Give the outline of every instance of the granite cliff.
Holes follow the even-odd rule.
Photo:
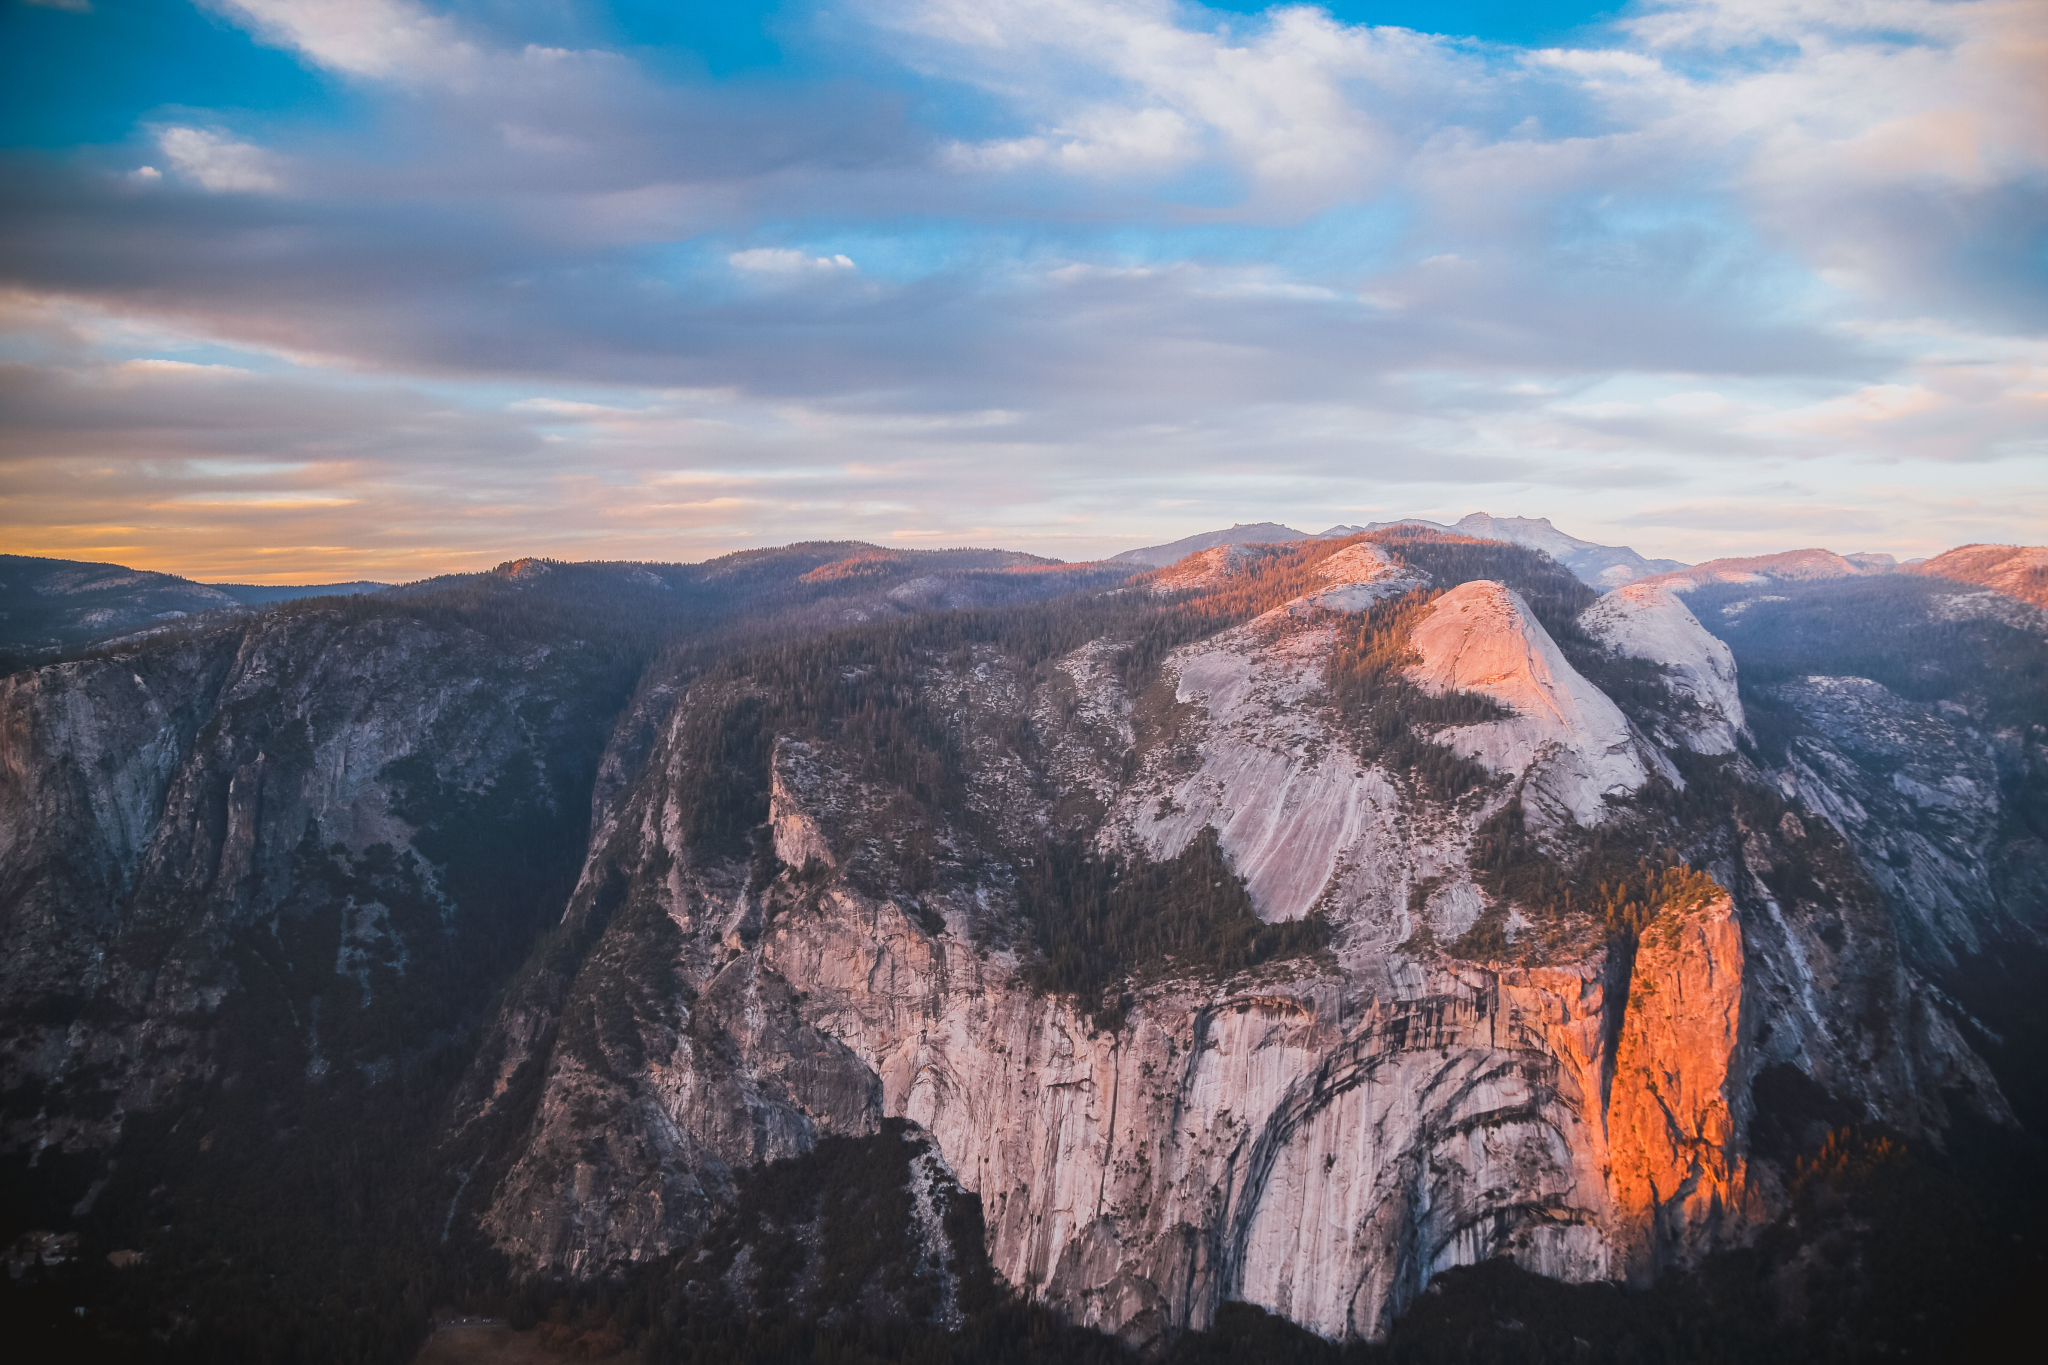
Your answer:
[[[2042,630],[1966,585],[1918,576],[1702,577],[1596,591],[1528,548],[1403,526],[1349,538],[1216,546],[1146,576],[824,545],[700,566],[507,566],[493,577],[354,602],[300,604],[13,674],[0,683],[0,898],[6,921],[3,1155],[26,1217],[127,1236],[239,1238],[205,1196],[238,1169],[325,1181],[336,1141],[388,1153],[389,1209],[336,1207],[324,1237],[392,1241],[575,1281],[668,1264],[760,1297],[760,1256],[731,1220],[766,1197],[757,1172],[887,1139],[911,1173],[860,1207],[905,1209],[898,1281],[796,1277],[798,1300],[957,1325],[977,1265],[1059,1318],[1154,1352],[1251,1304],[1332,1340],[1383,1338],[1444,1271],[1501,1257],[1555,1280],[1646,1283],[1752,1241],[1796,1204],[1815,1143],[1856,1123],[1938,1150],[1956,1125],[2030,1125],[2027,968],[2048,924]],[[810,1205],[775,1224],[819,1256],[834,1216]]]

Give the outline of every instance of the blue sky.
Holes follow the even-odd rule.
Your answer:
[[[2048,7],[2022,0],[1720,0],[1611,6],[1384,3],[1275,7],[1144,0],[795,0],[769,5],[519,0],[0,0],[0,534],[12,549],[242,579],[410,578],[526,554],[676,560],[825,535],[912,546],[989,543],[1080,559],[1240,520],[1302,526],[1475,510],[1548,517],[1575,534],[1687,559],[1815,545],[1922,555],[1966,540],[2048,541]]]

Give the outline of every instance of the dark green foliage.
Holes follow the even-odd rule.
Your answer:
[[[1649,734],[1663,730],[1667,721],[1682,721],[1702,713],[1702,705],[1693,697],[1670,687],[1667,668],[1650,661],[1607,652],[1587,642],[1568,651],[1568,657],[1573,666]]]
[[[1077,995],[1102,1026],[1118,1025],[1121,1009],[1105,999],[1134,972],[1171,968],[1175,973],[1234,972],[1271,960],[1313,953],[1327,944],[1328,925],[1319,917],[1267,925],[1256,916],[1242,879],[1229,868],[1213,827],[1207,827],[1176,858],[1160,863],[1139,854],[1127,857],[1099,854],[1077,842],[1049,842],[1016,867],[1019,906],[1030,924],[1040,956],[1029,970],[1039,988]]]
[[[48,1304],[70,1322],[41,1320],[53,1343],[75,1332],[63,1355],[41,1355],[28,1346],[22,1358],[183,1362],[355,1362],[408,1359],[424,1333],[424,1315],[433,1302],[471,1291],[480,1281],[434,1240],[453,1185],[431,1159],[442,1131],[447,1093],[467,1060],[463,1049],[446,1046],[414,1053],[375,1084],[353,1070],[335,1070],[320,1087],[304,1084],[306,1053],[289,1031],[277,1028],[262,1000],[245,1005],[230,999],[220,1019],[236,1072],[156,1112],[132,1114],[90,1214],[78,1219],[80,1257]],[[27,1296],[0,1287],[0,1319],[19,1324],[36,1308],[32,1285]],[[116,1272],[104,1260],[116,1248],[146,1252],[144,1265]],[[87,1306],[87,1319],[72,1316],[72,1305]]]
[[[1126,594],[1080,598],[997,611],[979,609],[926,613],[818,636],[796,636],[709,664],[693,681],[681,730],[685,761],[673,795],[688,813],[692,846],[709,857],[746,857],[752,832],[766,819],[770,756],[777,737],[830,743],[837,763],[853,763],[853,777],[901,793],[902,802],[887,812],[896,834],[890,868],[852,867],[854,876],[879,891],[890,880],[915,893],[937,883],[939,851],[930,827],[942,819],[964,819],[962,737],[955,701],[932,684],[938,668],[970,659],[976,649],[995,649],[1026,670],[1039,668],[1096,638],[1124,638],[1175,609]],[[1004,740],[1023,750],[1035,743],[1027,725],[1017,718]]]
[[[765,776],[774,737],[762,721],[767,707],[758,696],[726,694],[711,702],[689,708],[682,721],[677,742],[682,765],[673,796],[684,814],[684,826],[692,846],[709,856],[739,857],[748,853],[753,830],[768,818],[768,796]]]
[[[609,918],[621,932],[605,934],[586,957],[573,983],[559,1021],[558,1048],[579,1060],[589,1071],[633,1084],[647,1063],[642,1025],[675,1021],[677,1004],[686,998],[686,988],[676,968],[682,938],[671,917],[649,897],[630,899]]]
[[[928,1321],[939,1308],[938,1288],[929,1276],[919,1277],[915,1202],[909,1188],[905,1160],[930,1151],[929,1139],[911,1136],[903,1120],[888,1120],[875,1139],[827,1138],[805,1157],[774,1162],[745,1176],[734,1208],[714,1223],[686,1268],[689,1282],[716,1286],[732,1272],[742,1248],[750,1250],[749,1306],[783,1304],[802,1292],[811,1310],[824,1314],[860,1314],[867,1299],[888,1303],[899,1316]]]
[[[1611,936],[1635,936],[1664,908],[1685,908],[1719,893],[1719,887],[1705,874],[1685,865],[1675,850],[1649,848],[1640,834],[1604,826],[1581,836],[1576,847],[1561,857],[1541,847],[1528,831],[1521,801],[1515,798],[1477,829],[1470,856],[1476,882],[1498,903],[1512,903],[1541,918],[1557,921],[1580,919],[1603,925]]]

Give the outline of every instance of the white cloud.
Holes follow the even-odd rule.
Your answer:
[[[219,9],[247,20],[266,40],[296,49],[318,65],[352,75],[383,78],[446,75],[469,64],[477,54],[448,19],[403,0],[211,0]]]
[[[282,187],[269,153],[255,145],[234,141],[221,133],[176,124],[157,131],[158,144],[176,170],[214,192],[276,191]]]
[[[782,248],[753,248],[731,253],[727,259],[729,265],[736,270],[752,275],[779,278],[828,276],[856,270],[855,262],[845,255],[812,256],[800,251]]]
[[[224,376],[244,377],[253,373],[245,368],[221,364],[187,362],[164,358],[141,358],[113,367],[114,375],[153,376],[162,375],[217,378]]]
[[[1406,90],[1457,61],[1446,44],[1407,31],[1343,26],[1311,6],[1285,7],[1239,29],[1188,27],[1184,10],[1166,0],[930,0],[906,9],[869,7],[873,21],[912,40],[911,58],[932,74],[972,81],[1004,95],[1041,124],[1037,133],[955,147],[954,164],[979,169],[1014,169],[1036,164],[1088,176],[1139,171],[1166,173],[1211,154],[1233,165],[1279,196],[1294,198],[1365,186],[1384,168],[1390,135],[1353,89],[1362,85]]]

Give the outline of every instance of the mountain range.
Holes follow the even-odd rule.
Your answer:
[[[1303,534],[1266,523],[1079,566],[1009,552],[809,543],[687,565],[529,560],[381,591],[209,606],[182,579],[11,557],[0,568],[10,614],[78,594],[84,615],[38,618],[0,692],[0,1296],[22,1343],[51,1358],[397,1360],[460,1346],[459,1316],[490,1318],[532,1358],[686,1360],[1839,1360],[1988,1354],[2040,1289],[2048,1083],[2048,626],[2041,549],[1969,546],[1914,566],[1817,550],[1685,566],[1482,515]]]
[[[298,586],[198,583],[179,576],[110,564],[0,554],[0,665],[10,665],[56,654],[68,646],[159,626],[198,614],[318,596],[343,596],[383,590],[387,585],[368,581]]]
[[[1157,567],[1173,563],[1190,554],[1224,544],[1274,543],[1317,538],[1342,538],[1398,526],[1422,526],[1454,534],[1506,541],[1544,551],[1586,582],[1606,590],[1651,574],[1687,568],[1680,561],[1647,559],[1628,547],[1600,545],[1561,533],[1546,518],[1497,517],[1477,511],[1448,526],[1418,518],[1354,525],[1337,525],[1312,536],[1275,523],[1238,524],[1226,530],[1203,533],[1165,544],[1125,551],[1110,561]]]

